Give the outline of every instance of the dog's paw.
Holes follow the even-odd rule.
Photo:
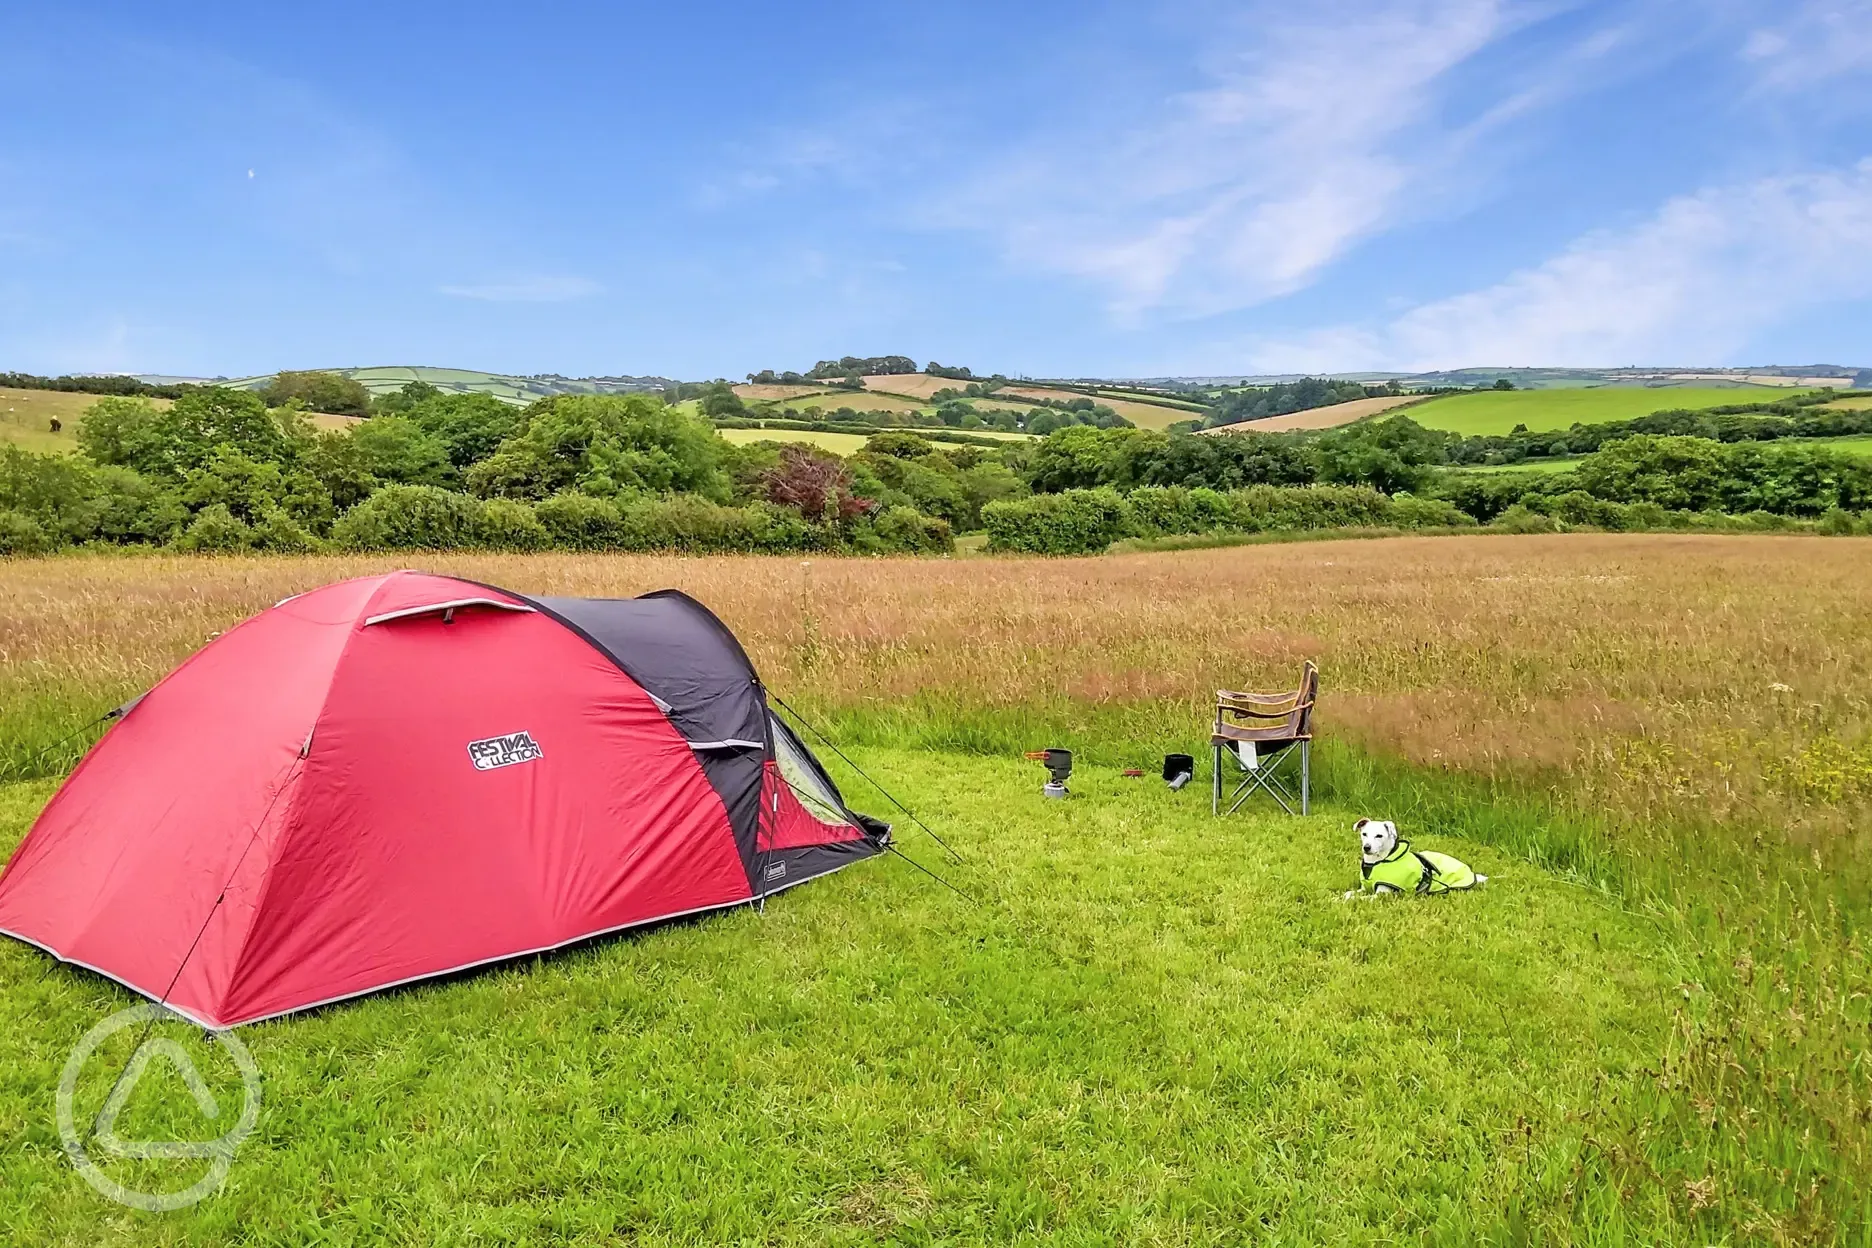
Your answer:
[[[1484,885],[1489,881],[1488,875],[1478,874],[1475,877],[1475,883],[1477,887]]]

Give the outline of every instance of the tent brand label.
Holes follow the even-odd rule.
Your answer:
[[[765,879],[769,881],[784,878],[786,874],[786,863],[778,863],[767,866],[765,873]]]
[[[543,757],[543,751],[528,731],[521,732],[469,742],[467,747],[475,768],[484,771],[534,761]]]

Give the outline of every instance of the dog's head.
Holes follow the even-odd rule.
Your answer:
[[[1353,827],[1360,839],[1362,858],[1366,863],[1376,863],[1388,857],[1396,847],[1398,838],[1395,824],[1387,820],[1359,819]]]

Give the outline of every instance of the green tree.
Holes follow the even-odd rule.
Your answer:
[[[746,405],[726,381],[716,381],[704,387],[699,399],[699,408],[703,415],[711,419],[742,418],[747,415]]]
[[[82,459],[71,456],[29,453],[13,444],[0,445],[0,509],[31,519],[51,546],[88,540],[95,532],[101,508],[95,496],[89,468]]]
[[[371,412],[375,415],[398,415],[407,414],[414,408],[442,395],[442,391],[428,383],[417,380],[406,384],[397,391],[388,394],[375,396],[371,401]]]
[[[128,467],[104,464],[90,471],[92,497],[96,504],[95,535],[98,539],[119,544],[147,543],[161,544],[171,540],[187,521],[188,513],[177,493],[172,489],[151,481]]]
[[[78,446],[98,464],[128,465],[153,462],[166,451],[160,444],[164,435],[159,408],[147,398],[106,397],[88,406],[77,434]]]
[[[260,393],[268,407],[279,407],[295,402],[307,410],[323,413],[362,416],[370,414],[372,401],[369,391],[359,382],[335,373],[324,371],[282,371]]]
[[[1580,463],[1575,479],[1580,487],[1596,497],[1620,503],[1649,502],[1671,510],[1703,511],[1718,506],[1722,498],[1725,472],[1719,443],[1695,437],[1641,435],[1608,443]]]
[[[231,553],[248,549],[252,546],[254,537],[252,528],[230,512],[226,506],[216,503],[203,508],[177,540],[178,548],[195,553]]]
[[[698,493],[722,503],[729,500],[731,485],[722,468],[722,441],[705,422],[646,396],[570,395],[534,405],[524,425],[490,457],[472,466],[465,475],[470,489],[479,495],[540,499],[570,487],[601,498],[634,493]]]
[[[1407,417],[1397,416],[1386,419],[1360,422],[1321,434],[1314,444],[1319,480],[1324,482],[1367,486],[1385,493],[1419,492],[1433,479],[1435,467],[1446,461],[1448,445],[1460,440],[1453,435],[1426,429]]]
[[[1132,445],[1151,446],[1162,436],[1135,429],[1102,430],[1089,426],[1073,426],[1053,432],[1035,450],[1028,466],[1027,478],[1034,491],[1050,493],[1076,488],[1092,488],[1117,481],[1126,475],[1122,466],[1131,455]]]
[[[178,482],[207,463],[220,448],[227,447],[255,461],[282,464],[293,462],[311,441],[303,420],[293,415],[277,418],[254,393],[215,386],[190,391],[164,411],[137,400],[102,400],[89,411],[79,433],[80,446],[94,462],[129,466],[150,479]]]
[[[984,460],[958,472],[957,478],[967,510],[958,526],[972,530],[981,527],[981,513],[986,504],[1020,497],[1028,493],[1025,484],[1013,470],[998,461]]]
[[[484,504],[477,498],[429,486],[388,485],[348,513],[333,527],[332,539],[343,548],[361,550],[422,549],[437,550],[470,548],[480,544]]]
[[[329,524],[335,511],[331,498],[319,480],[303,470],[253,458],[225,444],[217,449],[204,465],[190,473],[182,484],[181,499],[192,511],[220,505],[244,524],[257,525],[273,510],[283,510],[301,524],[320,530]]]
[[[380,480],[402,484],[452,486],[457,475],[447,447],[410,416],[378,416],[361,424],[348,434],[369,473]]]
[[[193,511],[215,506],[222,507],[242,523],[251,524],[278,507],[285,492],[285,475],[277,463],[254,460],[238,450],[224,446],[216,451],[206,464],[190,473],[184,484],[182,499]]]
[[[866,454],[885,455],[901,459],[917,459],[936,452],[935,444],[918,434],[906,432],[886,432],[872,435],[867,441],[863,449]]]
[[[384,483],[372,472],[369,457],[348,431],[331,430],[318,434],[304,458],[306,472],[319,482],[338,511],[347,511],[368,497]]]

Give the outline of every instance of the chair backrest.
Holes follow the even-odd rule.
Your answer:
[[[1253,730],[1257,736],[1310,737],[1313,712],[1319,689],[1318,667],[1310,659],[1304,665],[1299,686],[1293,693],[1268,695],[1218,690],[1215,727],[1218,732],[1223,730],[1228,719],[1256,721]]]
[[[1309,660],[1304,664],[1300,691],[1294,721],[1295,736],[1310,736],[1313,714],[1319,691],[1319,672],[1316,664]]]

